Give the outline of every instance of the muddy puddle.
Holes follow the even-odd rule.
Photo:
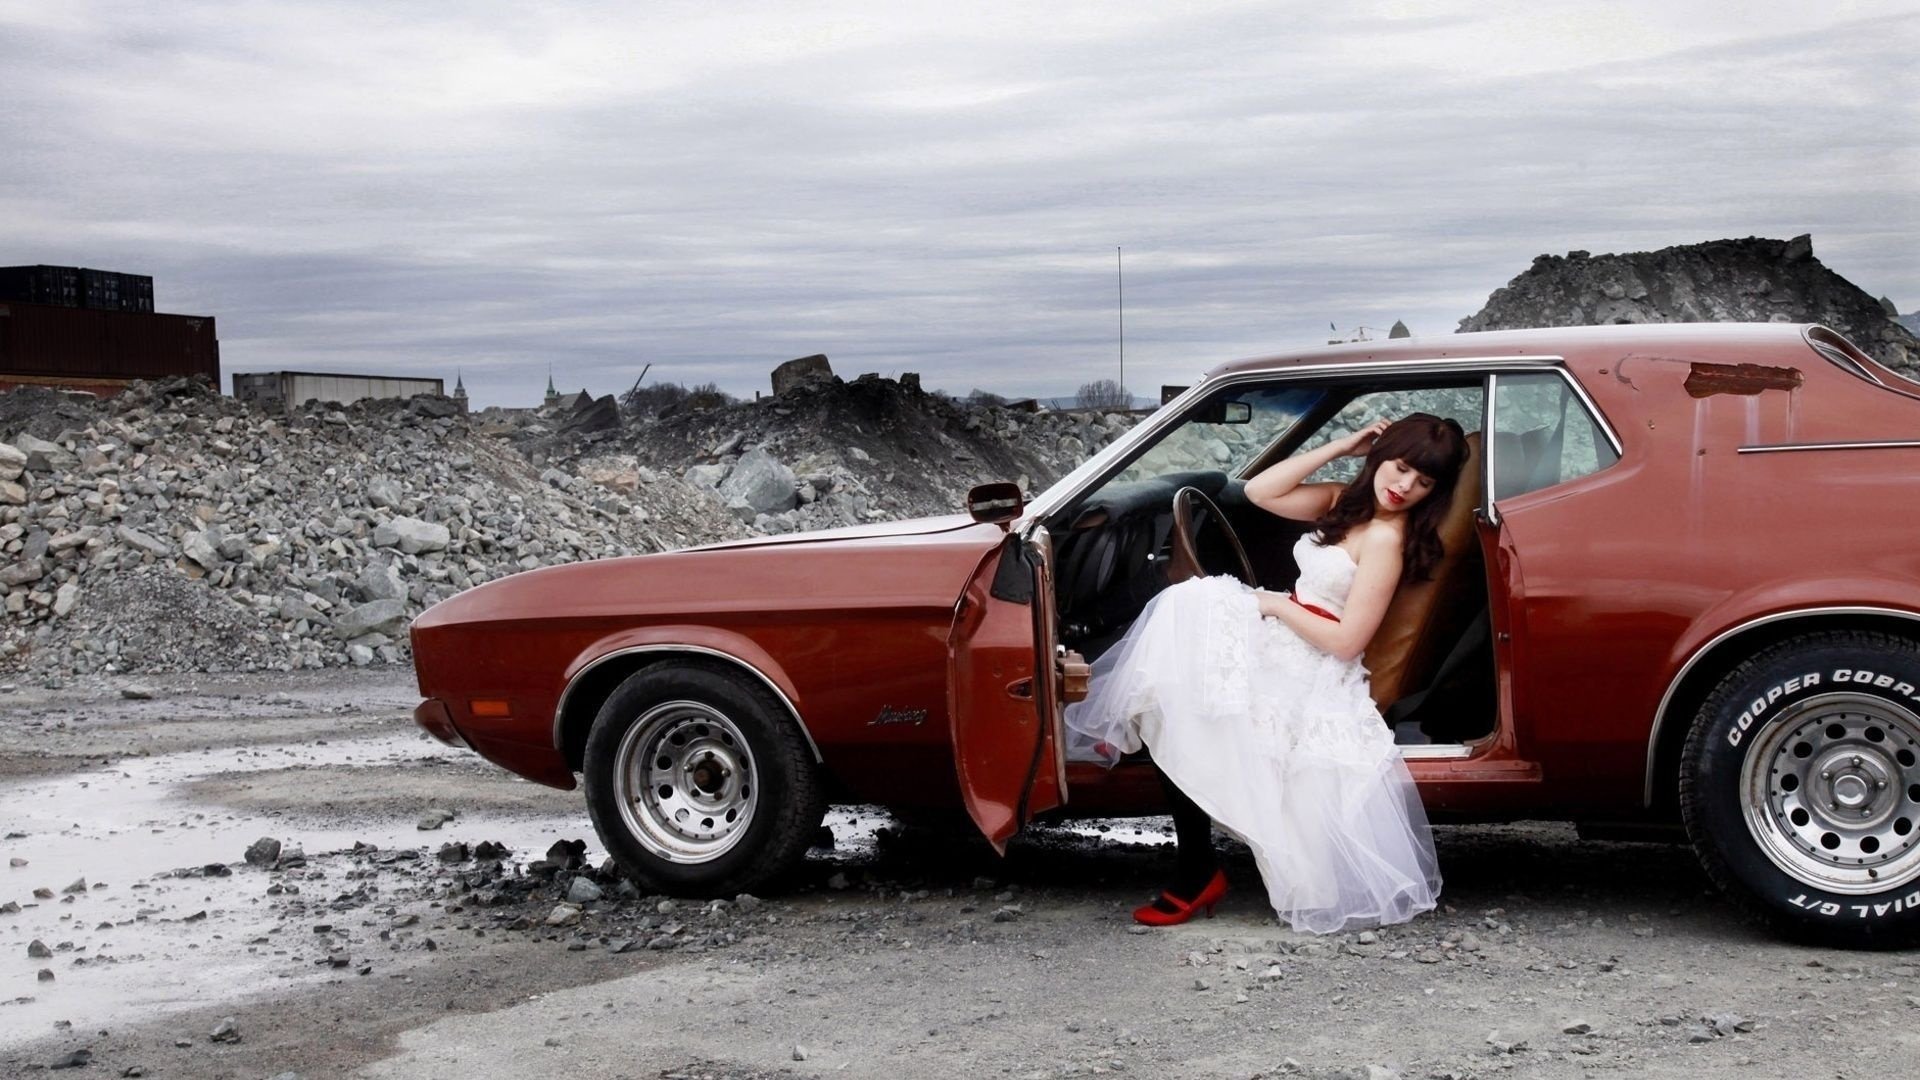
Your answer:
[[[344,770],[383,769],[456,753],[413,733],[369,738],[190,752],[129,759],[92,772],[0,785],[6,869],[0,871],[0,905],[17,904],[20,910],[0,917],[0,1045],[47,1034],[62,1020],[84,1030],[222,997],[249,983],[268,991],[292,981],[342,977],[326,957],[340,945],[334,922],[356,927],[351,936],[367,939],[355,957],[385,952],[384,974],[402,974],[407,951],[373,931],[434,906],[424,890],[410,887],[410,866],[394,863],[389,874],[348,856],[358,843],[390,851],[432,851],[449,842],[499,841],[522,858],[534,858],[557,838],[591,837],[579,816],[546,818],[467,812],[436,831],[420,831],[412,818],[340,820],[340,815],[288,813],[262,817],[195,802],[184,794],[203,779],[279,773],[287,784]],[[306,854],[307,867],[280,873],[244,863],[246,847],[264,835]],[[358,901],[330,921],[324,912],[343,893]],[[29,956],[34,941],[44,944],[51,956]]]
[[[469,923],[445,910],[436,853],[444,844],[503,843],[517,864],[540,858],[556,840],[585,840],[590,863],[604,858],[576,793],[551,793],[489,769],[475,774],[475,758],[404,729],[374,734],[130,757],[86,771],[0,784],[0,965],[0,1048],[47,1035],[63,1024],[88,1032],[236,996],[236,986],[265,995],[314,982],[352,978],[400,978],[435,955],[453,933],[474,934]],[[814,853],[820,861],[852,867],[874,861],[880,833],[894,821],[872,806],[831,810],[832,846]],[[1169,842],[1162,821],[1083,821],[1044,829],[1055,844],[1157,844]],[[306,864],[272,870],[243,861],[248,846],[264,836],[304,855]],[[448,793],[458,816],[434,831],[417,828],[425,788]],[[368,791],[391,792],[383,803],[360,803]],[[49,955],[29,955],[36,941]]]
[[[421,919],[446,918],[432,884],[435,852],[444,844],[504,843],[518,863],[538,858],[557,840],[585,839],[591,863],[604,857],[574,793],[564,797],[562,813],[469,809],[432,832],[419,829],[415,817],[329,812],[323,801],[295,800],[303,808],[262,814],[240,812],[192,798],[198,784],[258,777],[277,785],[321,784],[327,777],[433,764],[471,765],[471,756],[410,733],[374,737],[199,751],[126,759],[95,771],[0,785],[6,866],[0,881],[0,1047],[43,1036],[64,1024],[90,1031],[235,995],[235,986],[255,986],[265,994],[304,982],[351,977],[399,977],[434,953]],[[875,832],[890,819],[867,808],[831,812],[834,861],[858,859],[873,852]],[[247,865],[243,853],[263,835],[304,853],[306,866],[289,871]],[[36,940],[50,956],[28,954]]]

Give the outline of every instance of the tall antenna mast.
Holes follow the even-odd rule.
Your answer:
[[[1124,362],[1124,283],[1122,259],[1122,249],[1116,245],[1116,278],[1118,302],[1119,340],[1119,385],[1125,389]],[[1131,394],[1125,406],[1130,412],[1131,406]]]

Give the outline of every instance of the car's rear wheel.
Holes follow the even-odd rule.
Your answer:
[[[728,672],[703,665],[668,664],[647,668],[627,678],[602,705],[586,744],[583,767],[588,808],[599,836],[623,871],[645,889],[684,895],[728,896],[753,889],[789,870],[804,854],[824,816],[824,796],[808,745],[781,703],[764,688]]]
[[[1680,803],[1688,834],[1706,870],[1719,886],[1777,924],[1796,933],[1834,944],[1890,946],[1920,941],[1920,650],[1912,641],[1869,632],[1823,632],[1786,641],[1762,651],[1733,669],[1707,697],[1688,735],[1680,768]]]

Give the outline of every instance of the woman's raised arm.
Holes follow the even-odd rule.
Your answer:
[[[1367,454],[1375,439],[1389,426],[1390,421],[1382,419],[1344,438],[1333,440],[1317,448],[1290,456],[1263,470],[1247,481],[1244,492],[1251,502],[1275,515],[1293,520],[1316,521],[1331,508],[1343,485],[1336,483],[1303,484],[1305,478],[1329,462],[1343,456]]]

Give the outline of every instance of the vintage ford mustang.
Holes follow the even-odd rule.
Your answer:
[[[664,891],[728,895],[772,879],[800,859],[831,800],[922,810],[963,807],[996,845],[1038,814],[1152,814],[1162,806],[1150,765],[1125,761],[1112,770],[1066,759],[1062,707],[1085,690],[1086,668],[1170,579],[1210,571],[1281,589],[1292,581],[1291,542],[1303,527],[1255,510],[1242,481],[1274,460],[1379,418],[1421,409],[1460,420],[1475,451],[1442,534],[1448,555],[1432,581],[1401,589],[1366,656],[1374,693],[1436,821],[1551,819],[1636,828],[1681,825],[1713,881],[1781,927],[1848,944],[1887,944],[1920,937],[1920,388],[1821,326],[1707,324],[1518,331],[1342,345],[1223,365],[1030,502],[1012,483],[976,487],[965,514],[541,569],[483,585],[434,606],[412,625],[424,729],[530,779],[568,789],[583,776],[588,810],[613,857],[637,880]]]

